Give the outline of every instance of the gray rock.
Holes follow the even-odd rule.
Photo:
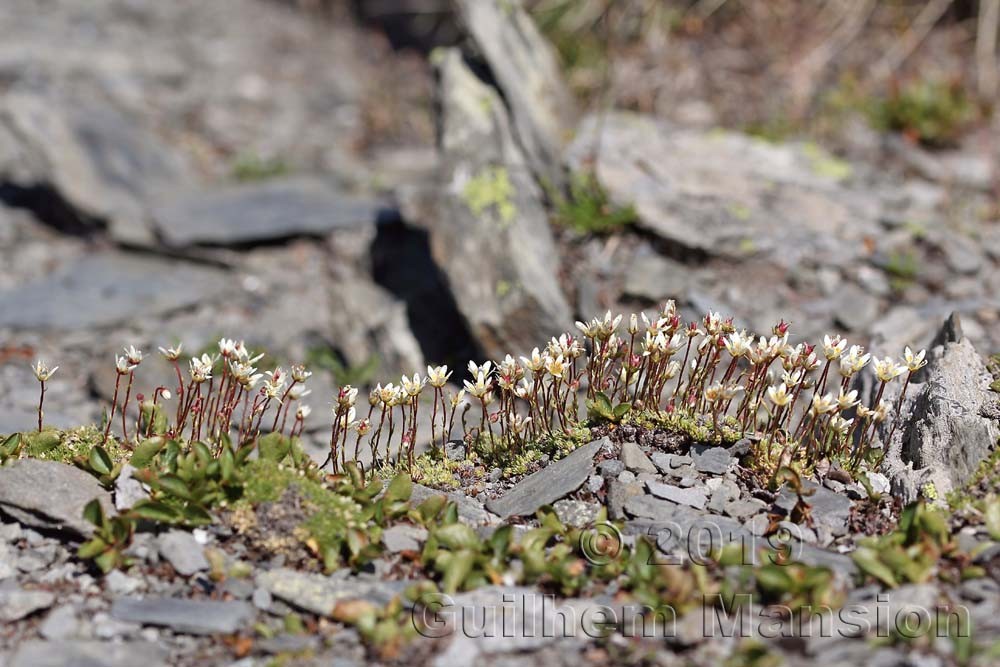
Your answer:
[[[397,591],[389,584],[375,580],[365,580],[354,577],[340,577],[295,571],[287,568],[279,568],[273,570],[261,572],[257,575],[256,582],[260,589],[266,591],[272,596],[300,609],[320,615],[329,616],[338,602],[357,599],[363,599],[382,604],[390,601]]]
[[[121,471],[114,484],[114,498],[115,506],[118,511],[123,511],[127,510],[141,500],[148,498],[149,494],[145,487],[137,480],[132,476],[136,469],[127,462],[122,467]]]
[[[587,481],[587,488],[592,493],[596,493],[604,487],[605,482],[605,478],[597,474],[592,474]]]
[[[699,452],[692,448],[692,453],[693,465],[698,472],[720,475],[727,472],[734,460],[726,449],[719,447],[712,447]]]
[[[11,658],[8,667],[133,667],[138,664],[147,667],[169,667],[167,648],[154,643],[145,641],[110,642],[90,641],[52,641],[30,640],[22,643]]]
[[[17,621],[43,609],[50,607],[55,601],[55,595],[49,591],[33,590],[26,590],[18,588],[11,589],[0,589],[0,621],[9,622]]]
[[[486,60],[509,108],[518,138],[538,179],[558,187],[563,183],[562,152],[566,138],[571,135],[576,119],[574,98],[561,76],[559,65],[550,44],[541,34],[520,1],[498,0],[460,0],[456,3],[463,22]]]
[[[942,247],[948,266],[957,273],[964,274],[974,274],[978,273],[983,264],[984,259],[978,243],[965,236],[952,232],[945,235],[943,240]]]
[[[605,477],[613,478],[618,476],[625,468],[625,467],[621,461],[617,459],[609,459],[600,462],[597,467],[598,472]]]
[[[681,303],[685,300],[689,286],[694,277],[691,268],[679,262],[653,254],[644,254],[634,258],[626,268],[622,295],[650,302],[658,302],[671,297]]]
[[[741,520],[755,515],[764,510],[766,506],[764,502],[751,498],[749,499],[739,499],[726,503],[723,509],[725,514],[735,519]]]
[[[114,238],[124,243],[150,245],[156,240],[146,219],[145,207],[150,198],[160,192],[191,180],[185,165],[172,149],[132,119],[117,112],[109,105],[98,106],[56,102],[24,93],[7,94],[0,108],[0,146],[9,141],[18,147],[8,160],[0,152],[0,180],[25,188],[49,187],[72,208],[81,220],[99,220],[107,223]]]
[[[561,460],[555,462],[525,478],[499,498],[489,500],[486,504],[487,509],[502,517],[529,515],[542,506],[550,504],[576,490],[587,480],[593,470],[593,459],[602,448],[611,444],[607,437],[580,447]]]
[[[635,473],[657,473],[657,468],[636,442],[624,442],[621,447],[620,460],[625,468]]]
[[[624,483],[613,479],[609,479],[606,500],[609,518],[613,520],[620,520],[625,518],[625,509],[630,498],[644,495],[644,484],[639,482]]]
[[[422,543],[426,540],[428,533],[424,527],[402,524],[398,524],[388,528],[383,531],[382,539],[387,550],[391,553],[397,553],[403,551],[417,551],[421,549]]]
[[[127,575],[117,569],[111,571],[103,578],[103,582],[109,593],[113,596],[125,596],[130,595],[140,590],[143,586],[143,580],[132,576]]]
[[[466,495],[456,492],[445,492],[427,487],[419,484],[413,484],[411,496],[411,503],[417,505],[433,495],[444,495],[448,500],[456,503],[459,517],[465,522],[475,526],[495,523],[498,519],[496,515],[484,509],[480,503]]]
[[[440,134],[441,167],[435,186],[401,193],[404,218],[429,230],[431,254],[445,277],[456,303],[472,334],[487,356],[495,359],[509,353],[523,351],[571,327],[571,311],[555,275],[558,262],[541,191],[514,136],[501,98],[470,71],[456,50],[443,52],[438,60],[442,130]]]
[[[159,554],[168,561],[177,573],[183,576],[190,576],[201,571],[207,571],[210,565],[204,554],[204,548],[194,537],[190,532],[178,530],[171,530],[159,536],[157,541]]]
[[[655,496],[678,504],[684,505],[698,509],[705,509],[708,499],[706,492],[702,489],[687,488],[650,481],[646,483],[646,487],[649,492]]]
[[[879,234],[882,202],[868,191],[850,188],[845,183],[852,168],[814,146],[768,144],[742,134],[686,129],[646,116],[621,112],[594,114],[584,120],[567,154],[569,163],[578,169],[593,161],[598,179],[615,202],[635,205],[641,227],[682,248],[688,248],[716,256],[763,259],[790,269],[808,260],[819,266],[831,264],[831,251],[837,253],[837,263],[862,257],[864,236]]]
[[[166,244],[175,247],[198,245],[242,245],[303,235],[322,235],[340,227],[352,227],[375,223],[379,206],[373,201],[348,196],[318,180],[297,178],[183,193],[172,193],[151,206],[152,216],[161,237]]]
[[[580,528],[590,525],[596,517],[599,510],[599,505],[578,500],[564,499],[558,501],[553,504],[553,508],[562,523],[568,526]]]
[[[112,325],[134,318],[138,312],[148,318],[184,308],[217,296],[227,289],[225,272],[184,262],[116,253],[98,253],[88,255],[48,277],[25,285],[13,290],[0,291],[0,327],[31,330],[46,329],[75,331],[86,328]]]
[[[103,489],[95,478],[76,467],[60,463],[35,459],[22,459],[0,470],[0,510],[12,516],[26,526],[44,529],[65,531],[79,537],[88,537],[93,531],[93,526],[82,518],[83,507],[94,498],[99,500],[106,514],[115,514],[110,495]]]
[[[865,331],[884,313],[879,299],[868,291],[852,283],[843,283],[830,300],[822,302],[825,313],[834,313],[834,323],[848,331]]]
[[[926,368],[927,382],[910,387],[900,413],[900,424],[888,446],[884,470],[892,481],[894,490],[899,485],[913,487],[914,483],[902,484],[910,468],[922,472],[922,479],[932,482],[940,498],[967,482],[984,458],[991,452],[1000,432],[996,421],[980,414],[987,406],[996,404],[996,396],[987,389],[992,379],[982,359],[967,338],[955,343],[948,343]],[[882,437],[886,438],[892,425],[883,424]]]
[[[42,622],[39,627],[39,632],[42,637],[49,640],[59,640],[71,638],[77,633],[79,625],[75,609],[69,605],[65,605],[56,608],[51,611]]]
[[[812,495],[805,496],[805,501],[811,506],[811,515],[814,522],[827,527],[834,536],[845,535],[848,531],[848,524],[852,502],[846,495],[838,493],[809,481],[803,481],[804,488],[813,490]],[[796,495],[787,487],[783,487],[775,504],[787,511],[791,511],[797,501]]]
[[[117,620],[148,625],[167,627],[177,633],[202,635],[219,634],[230,634],[249,627],[255,616],[256,612],[252,605],[241,601],[223,601],[149,597],[151,598],[120,598],[112,602],[111,616]]]

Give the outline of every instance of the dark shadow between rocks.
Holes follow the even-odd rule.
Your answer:
[[[374,281],[405,303],[410,327],[428,363],[447,363],[460,377],[468,360],[481,358],[482,352],[472,336],[460,312],[443,275],[432,258],[427,232],[397,221],[378,224],[378,230],[371,247],[372,269]]]
[[[99,220],[82,214],[70,204],[53,188],[47,185],[39,185],[24,187],[6,183],[0,183],[0,202],[10,207],[28,210],[42,223],[64,233],[81,237],[91,237],[102,231],[103,225]]]

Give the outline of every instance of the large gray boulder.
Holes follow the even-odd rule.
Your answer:
[[[253,183],[213,189],[173,193],[158,200],[150,209],[159,234],[166,245],[180,247],[194,245],[236,245],[275,240],[300,235],[322,235],[341,227],[357,227],[375,222],[379,208],[375,201],[347,195],[316,179],[300,177],[261,183]]]
[[[515,130],[528,161],[540,181],[556,186],[563,182],[562,151],[575,126],[577,114],[573,97],[562,77],[555,53],[537,28],[519,0],[458,0],[456,4],[463,22],[489,66],[509,108]]]
[[[838,266],[859,257],[864,248],[862,239],[879,233],[880,198],[869,191],[846,187],[853,168],[811,144],[775,145],[738,133],[684,129],[648,116],[619,112],[585,118],[567,154],[570,165],[579,170],[593,168],[600,183],[617,203],[635,205],[639,225],[675,247],[713,256],[764,259],[791,269],[808,260],[824,265]]]
[[[85,505],[94,499],[98,499],[105,513],[110,515],[115,513],[110,494],[102,488],[94,477],[76,467],[56,462],[28,458],[20,460],[0,469],[0,512],[7,514],[27,526],[40,529],[64,531],[76,537],[88,537],[93,531],[93,526],[83,519],[82,513]]]
[[[6,94],[0,105],[0,181],[24,189],[40,189],[55,202],[60,201],[71,209],[75,218],[106,223],[113,238],[123,243],[145,245],[155,244],[155,237],[146,215],[146,203],[160,192],[176,188],[192,179],[184,161],[170,146],[133,119],[107,106],[87,105],[68,100],[57,101],[22,92]]]
[[[885,463],[886,471],[893,483],[894,491],[908,501],[914,499],[924,485],[931,482],[939,498],[966,483],[981,462],[996,447],[1000,432],[996,418],[998,395],[988,389],[992,380],[983,360],[967,338],[932,348],[929,356],[933,361],[922,371],[925,381],[920,384],[911,383],[899,415],[899,424],[889,443]],[[888,419],[881,434],[886,438],[891,427]]]
[[[487,355],[495,358],[509,352],[524,351],[572,326],[570,309],[560,289],[556,274],[558,261],[540,190],[523,153],[514,138],[508,114],[497,92],[476,77],[456,49],[439,53],[436,61],[440,79],[441,130],[439,141],[441,168],[434,186],[403,195],[404,218],[429,230],[432,256],[444,274],[458,308],[471,333]]]
[[[191,263],[112,252],[88,255],[48,276],[15,289],[0,291],[0,327],[30,330],[78,330],[82,328],[107,326],[138,317],[153,317],[209,300],[228,289],[227,273],[221,270]]]

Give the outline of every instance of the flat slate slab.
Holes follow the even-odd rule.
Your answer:
[[[93,526],[82,518],[82,510],[87,503],[96,498],[100,501],[106,514],[111,515],[115,513],[110,494],[104,490],[93,476],[73,466],[52,461],[44,461],[30,458],[20,460],[0,469],[0,509],[27,526],[48,530],[66,530],[80,537],[87,537],[93,532]]]
[[[522,480],[501,497],[487,501],[486,508],[503,518],[530,514],[544,505],[550,504],[576,490],[586,481],[593,470],[593,459],[605,444],[609,444],[608,439],[604,438],[592,442],[579,448],[564,458],[549,465]]]
[[[28,330],[76,330],[110,325],[140,317],[149,318],[211,299],[227,289],[227,272],[195,264],[134,254],[108,252],[89,255],[45,278],[10,290],[0,291],[0,327]]]
[[[114,601],[111,608],[111,616],[118,620],[147,625],[166,627],[176,632],[196,635],[229,634],[248,627],[255,617],[257,611],[249,603],[241,601],[196,600],[175,598],[151,598],[121,598]]]
[[[329,617],[337,603],[348,600],[364,599],[380,604],[386,604],[397,593],[396,586],[399,582],[364,581],[353,577],[346,578],[298,571],[287,568],[279,568],[259,573],[256,579],[257,586],[268,591],[271,595],[300,609]]]
[[[647,490],[655,496],[678,504],[685,505],[698,509],[705,509],[708,501],[708,495],[706,491],[702,489],[692,488],[685,488],[653,481],[647,482]]]
[[[347,195],[317,180],[297,178],[177,194],[152,206],[151,212],[157,231],[165,244],[175,247],[198,245],[236,245],[275,240],[300,235],[322,235],[338,228],[374,223],[379,215],[379,205],[374,201]]]
[[[38,640],[30,640],[22,643],[7,663],[8,667],[136,667],[168,667],[167,650],[154,642],[138,641],[113,642],[73,640],[45,641]]]

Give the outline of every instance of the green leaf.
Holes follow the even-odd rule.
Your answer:
[[[631,403],[624,402],[614,407],[613,415],[616,420],[621,420],[632,408]]]
[[[104,475],[109,475],[112,471],[114,464],[106,450],[101,445],[97,445],[91,448],[88,459],[90,467],[99,474]]]
[[[880,560],[878,552],[869,547],[858,547],[852,555],[852,559],[861,571],[873,577],[888,586],[894,588],[898,586],[898,582],[892,570],[888,567]]]
[[[412,481],[409,475],[405,473],[399,473],[391,482],[388,486],[385,493],[384,498],[387,502],[404,502],[409,500],[412,492]]]
[[[443,495],[434,495],[429,497],[417,506],[417,511],[421,520],[425,524],[438,515],[447,502],[447,498]]]
[[[445,547],[450,549],[477,548],[480,543],[479,537],[471,527],[463,523],[454,523],[440,528],[434,532],[440,544]]]
[[[77,554],[79,558],[86,560],[92,559],[107,549],[109,545],[103,540],[99,538],[95,538],[81,545],[78,549]]]
[[[1000,540],[1000,497],[992,499],[987,506],[984,513],[985,526],[991,538],[995,540]]]
[[[458,591],[462,584],[473,568],[477,553],[470,549],[464,549],[459,551],[452,553],[448,559],[442,582],[443,591],[448,594],[452,594]]]
[[[258,447],[259,455],[262,460],[268,460],[276,462],[281,462],[288,455],[290,448],[290,440],[278,432],[273,432],[260,437],[258,441]]]
[[[169,494],[185,500],[192,500],[192,494],[188,484],[175,475],[167,474],[158,477],[150,481],[151,485]]]
[[[150,466],[154,458],[166,445],[166,441],[162,437],[156,436],[142,441],[135,449],[130,459],[130,464],[136,468],[146,468]]]
[[[197,525],[212,524],[212,518],[209,512],[203,507],[196,505],[190,505],[184,508],[183,513],[184,518],[187,523]]]
[[[94,558],[94,562],[102,572],[106,574],[116,567],[119,557],[119,553],[115,548],[110,548],[105,551]]]
[[[178,511],[174,508],[161,502],[149,500],[142,500],[137,503],[131,508],[131,512],[137,517],[153,521],[168,523],[173,523],[179,519]]]
[[[93,499],[84,506],[83,513],[83,518],[90,523],[100,528],[105,524],[105,516],[99,501],[97,499]]]
[[[197,458],[198,462],[204,465],[213,459],[211,452],[207,445],[199,441],[191,444],[192,451]]]
[[[20,447],[22,438],[20,433],[14,433],[5,438],[1,444],[0,442],[0,457],[10,457],[14,455]]]

